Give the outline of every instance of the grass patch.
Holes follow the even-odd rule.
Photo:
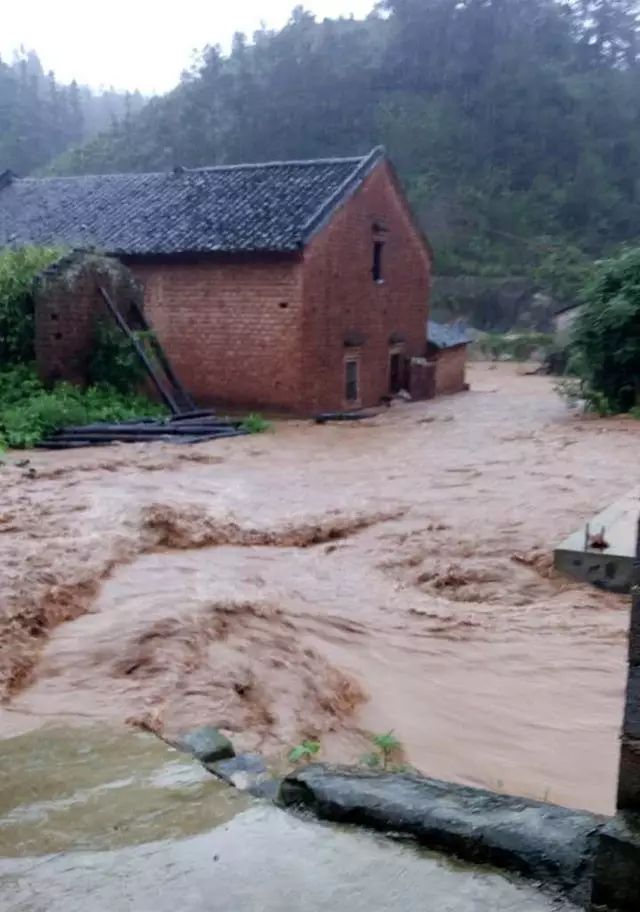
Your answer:
[[[261,415],[258,413],[251,413],[243,420],[240,426],[242,429],[252,434],[259,434],[271,430],[272,424]]]
[[[481,356],[489,360],[509,360],[522,362],[537,358],[544,362],[547,352],[553,347],[553,337],[548,334],[532,331],[504,333],[486,333],[480,336],[473,346],[473,350]]]
[[[44,387],[32,366],[19,365],[0,371],[0,450],[5,447],[21,449],[32,447],[43,439],[66,426],[101,421],[117,421],[144,416],[160,416],[166,414],[166,409],[141,395],[121,392],[105,384],[97,384],[83,389],[67,383],[59,383],[49,390]]]

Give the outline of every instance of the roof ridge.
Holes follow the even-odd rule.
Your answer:
[[[351,164],[356,165],[364,161],[369,155],[364,156],[330,157],[322,158],[306,159],[276,160],[264,162],[247,162],[235,164],[223,165],[202,166],[195,168],[184,168],[186,173],[200,172],[204,171],[235,170],[255,168],[265,168],[289,166],[305,166],[339,164]]]
[[[277,160],[262,162],[244,162],[233,164],[202,166],[191,168],[180,168],[179,174],[191,174],[252,169],[286,167],[299,167],[338,164],[352,164],[356,167],[363,163],[370,157],[370,152],[367,155],[305,159]],[[13,176],[16,180],[37,182],[49,180],[80,180],[88,178],[149,177],[170,175],[176,171],[175,167],[164,170],[135,172],[131,171],[73,175],[46,175],[41,177],[31,176],[19,177]]]

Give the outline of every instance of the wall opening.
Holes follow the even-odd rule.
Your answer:
[[[375,283],[380,284],[384,282],[383,273],[383,261],[384,241],[374,239],[373,249],[372,276]]]
[[[359,360],[354,358],[345,360],[345,400],[347,404],[353,405],[358,403],[360,399],[359,366]]]
[[[391,352],[389,359],[389,393],[393,395],[397,394],[405,387],[404,376],[404,355],[400,352]]]

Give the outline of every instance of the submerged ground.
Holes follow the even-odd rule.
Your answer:
[[[481,364],[471,368],[472,392],[431,402],[396,406],[369,422],[319,427],[306,422],[281,423],[273,434],[197,446],[153,445],[34,455],[30,464],[0,469],[0,592],[5,700],[0,716],[0,736],[11,737],[50,723],[134,722],[169,734],[204,721],[219,724],[240,747],[257,747],[276,758],[305,737],[318,737],[326,759],[355,760],[365,751],[368,733],[395,729],[412,764],[431,775],[605,812],[612,811],[625,674],[626,600],[555,576],[551,570],[552,547],[595,512],[637,484],[638,423],[577,420],[569,414],[545,377],[519,375],[514,367]]]

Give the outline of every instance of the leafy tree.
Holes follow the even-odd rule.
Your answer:
[[[85,88],[49,84],[35,55],[25,55],[13,66],[0,65],[0,169],[20,163],[21,173],[46,168],[55,173],[100,173],[167,169],[178,164],[191,167],[242,161],[358,154],[378,143],[386,145],[401,174],[420,219],[436,247],[436,270],[450,274],[537,276],[539,270],[549,272],[548,251],[582,251],[587,261],[610,255],[623,243],[640,238],[640,62],[638,58],[638,0],[384,0],[365,21],[343,18],[321,20],[298,6],[282,30],[261,29],[250,38],[237,34],[229,53],[207,46],[174,90],[143,105],[139,96],[88,96]]]
[[[574,325],[570,349],[571,357],[570,368],[580,378],[582,394],[589,404],[600,412],[627,412],[640,403],[640,248],[628,249],[616,258],[600,263],[596,276],[585,293],[585,303]]]
[[[54,248],[32,248],[0,251],[0,366],[25,362],[33,360],[34,316],[32,295],[34,282],[38,274],[61,255],[61,250]]]
[[[77,145],[126,116],[127,109],[132,117],[144,104],[139,92],[127,96],[112,91],[96,94],[86,87],[81,87],[74,81],[68,86],[58,83],[53,72],[45,74],[37,54],[31,51],[19,53],[11,65],[0,60],[0,172],[10,169],[22,175],[29,174],[45,166],[72,146]]]
[[[535,275],[540,286],[553,296],[556,301],[563,305],[577,304],[581,303],[584,290],[593,274],[595,266],[592,260],[577,247],[570,244],[551,248],[549,252],[542,258],[537,268]]]

